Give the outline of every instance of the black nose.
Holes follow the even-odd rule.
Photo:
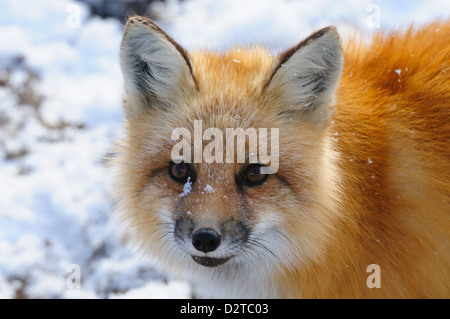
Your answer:
[[[199,229],[193,234],[192,239],[192,243],[195,248],[200,251],[207,253],[207,252],[211,252],[217,249],[221,242],[221,238],[219,234],[215,231],[211,229]]]

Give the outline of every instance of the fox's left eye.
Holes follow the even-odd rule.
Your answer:
[[[246,186],[255,186],[263,184],[267,179],[269,175],[261,173],[261,165],[256,164],[252,164],[247,167],[244,172],[242,176],[242,180]]]
[[[177,164],[175,163],[171,163],[169,167],[169,174],[172,179],[176,181],[181,183],[185,183],[190,174],[190,169],[189,165],[183,162],[181,162]]]

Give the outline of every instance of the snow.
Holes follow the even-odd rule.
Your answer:
[[[214,191],[213,187],[210,185],[208,183],[204,189],[205,192],[208,193],[213,193]]]
[[[114,204],[111,199],[112,172],[104,163],[104,158],[111,150],[114,138],[122,134],[123,113],[120,105],[122,82],[118,59],[122,25],[118,20],[93,17],[87,5],[69,0],[2,0],[0,7],[0,298],[189,298],[192,294],[191,288],[185,283],[175,281],[152,260],[135,251],[119,233],[113,217]],[[184,1],[172,0],[165,3],[157,2],[153,7],[160,25],[181,44],[189,48],[221,49],[240,43],[262,42],[275,53],[295,43],[316,29],[334,23],[344,33],[359,25],[364,33],[404,26],[412,22],[422,24],[434,18],[449,18],[450,6],[448,0],[422,1],[380,1],[368,12],[370,0],[352,0],[338,1],[325,0],[307,1],[271,0],[228,1],[196,0]],[[188,195],[191,185],[189,180],[181,193]],[[79,289],[71,285],[72,280],[80,280]]]
[[[143,286],[129,291],[125,293],[121,294],[113,294],[111,298],[118,299],[146,299],[150,298],[157,299],[164,299],[181,298],[184,296],[190,296],[191,289],[186,283],[177,281],[173,281],[167,284],[155,282],[149,282]]]
[[[411,23],[422,24],[437,18],[448,18],[450,14],[450,3],[446,0],[427,1],[423,0],[398,0],[394,1],[386,0],[346,0],[342,1],[320,0],[313,1],[305,0],[290,1],[286,0],[248,0],[244,2],[240,0],[215,1],[211,0],[195,0],[193,1],[169,1],[165,4],[160,3],[152,8],[160,18],[160,25],[181,44],[188,48],[215,48],[222,49],[233,46],[237,43],[251,44],[255,42],[264,44],[272,50],[277,52],[297,43],[313,31],[329,25],[337,25],[341,33],[352,31],[355,25],[365,33],[369,33],[381,29],[401,28]]]
[[[187,196],[190,192],[192,188],[192,183],[190,177],[188,177],[187,181],[184,185],[183,188],[183,192],[179,194],[179,197],[183,197]]]

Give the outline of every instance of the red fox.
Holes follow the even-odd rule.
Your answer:
[[[202,298],[450,298],[450,22],[436,22],[418,29],[412,27],[402,32],[376,34],[368,45],[349,40],[343,46],[335,27],[324,27],[282,54],[273,55],[263,47],[234,48],[222,53],[205,51],[187,52],[152,21],[135,15],[126,23],[120,54],[124,83],[125,136],[117,143],[117,154],[113,161],[118,170],[116,189],[118,210],[130,233],[143,251],[161,262],[168,271],[190,281]],[[250,127],[260,134],[266,131],[265,139],[273,147],[271,161],[278,161],[276,168],[268,172],[268,164],[251,152]],[[225,160],[224,149],[237,151],[242,146],[245,151],[242,161],[233,155]],[[181,142],[183,147],[174,159],[174,146]],[[252,150],[260,151],[264,136]],[[244,139],[235,143],[241,133],[245,129]]]

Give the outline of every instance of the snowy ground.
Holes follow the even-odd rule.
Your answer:
[[[121,21],[91,17],[89,8],[83,4],[67,0],[0,0],[0,298],[189,298],[193,292],[187,284],[173,281],[151,261],[141,257],[121,239],[111,217],[113,203],[110,198],[111,173],[102,160],[109,151],[114,138],[120,134],[123,115],[120,104],[121,76],[118,61],[118,52],[122,28]],[[330,24],[338,25],[343,32],[358,26],[367,35],[378,29],[391,29],[413,23],[422,24],[434,18],[450,18],[450,4],[448,0],[418,1],[365,1],[357,0],[334,1],[254,0],[240,1],[189,0],[154,4],[152,11],[161,26],[181,44],[189,48],[223,49],[236,43],[262,42],[275,52],[294,44],[315,29]]]

